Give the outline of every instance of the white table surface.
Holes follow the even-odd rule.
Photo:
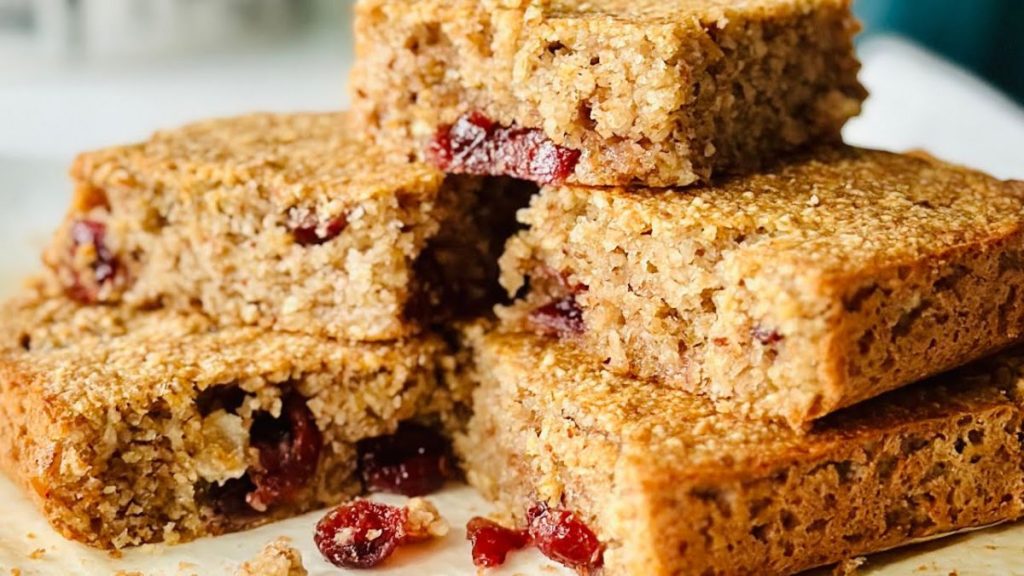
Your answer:
[[[232,114],[256,110],[319,110],[340,107],[346,102],[343,86],[351,54],[345,34],[321,35],[296,43],[238,55],[207,58],[200,62],[167,62],[156,68],[102,67],[79,69],[52,68],[10,74],[0,86],[0,208],[0,294],[13,291],[23,275],[36,268],[39,250],[49,231],[61,218],[71,189],[64,175],[67,163],[78,150],[142,138],[155,129],[206,116]],[[900,41],[882,38],[863,45],[864,80],[873,93],[863,117],[851,123],[846,134],[850,143],[896,150],[924,148],[944,158],[982,168],[1003,177],[1024,178],[1024,110],[960,70]],[[17,567],[26,575],[110,574],[120,570],[139,570],[148,575],[225,574],[277,535],[290,535],[302,551],[313,576],[341,574],[321,561],[310,540],[317,513],[253,531],[171,548],[153,547],[131,551],[118,560],[59,538],[7,480],[0,478],[0,576]],[[926,576],[1024,574],[1024,527],[1010,526],[952,538],[871,559],[863,573],[883,576],[913,574]],[[454,486],[434,498],[455,529],[445,541],[403,553],[384,569],[372,573],[399,576],[469,576],[474,574],[462,529],[468,517],[488,511],[487,505],[467,487]],[[568,574],[533,553],[521,553],[495,575]],[[34,550],[44,550],[39,559],[29,557]]]

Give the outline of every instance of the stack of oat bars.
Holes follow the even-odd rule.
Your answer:
[[[64,535],[104,549],[185,540],[252,527],[382,489],[421,497],[451,476],[450,438],[469,482],[508,511],[504,524],[478,518],[468,527],[477,566],[489,567],[526,544],[582,574],[635,575],[791,574],[928,538],[1024,517],[1024,351],[1012,347],[1024,337],[1024,182],[1003,181],[917,153],[903,155],[846,147],[838,134],[867,96],[858,82],[851,0],[358,0],[351,113],[261,114],[203,122],[159,133],[144,143],[84,154],[71,167],[76,189],[69,215],[44,255],[49,270],[7,306],[0,338],[0,463]],[[340,511],[330,521],[360,518],[325,554],[341,566],[368,567],[387,557],[402,533],[365,531],[372,510]]]

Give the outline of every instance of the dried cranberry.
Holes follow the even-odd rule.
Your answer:
[[[387,559],[406,540],[405,527],[408,512],[404,509],[364,500],[357,500],[334,509],[318,522],[315,531],[314,540],[321,554],[334,565],[342,568],[359,569],[372,568]]]
[[[395,434],[363,440],[358,443],[360,471],[366,490],[396,493],[411,497],[427,495],[440,489],[452,475],[451,452],[449,443],[439,434],[428,427],[406,423],[401,425]]]
[[[307,485],[316,473],[323,441],[321,434],[303,396],[293,392],[284,398],[281,417],[276,419],[265,413],[260,414],[252,424],[250,445],[259,452],[259,462],[249,474],[256,489],[247,494],[246,500],[253,509],[261,512],[276,504],[291,501],[301,489]]]
[[[91,279],[87,280],[82,278],[79,271],[75,270],[75,281],[68,291],[71,297],[82,302],[89,303],[95,302],[99,296],[99,289],[105,284],[113,280],[118,273],[119,263],[116,257],[106,244],[106,224],[94,220],[80,219],[73,222],[70,232],[72,243],[72,262],[81,248],[88,246],[92,247],[94,256],[90,266],[92,273]]]
[[[304,247],[324,244],[340,235],[348,227],[348,221],[345,215],[338,216],[330,220],[324,225],[314,214],[307,214],[301,217],[294,217],[290,227],[296,243]]]
[[[428,147],[428,156],[433,163],[446,172],[482,175],[509,176],[544,184],[562,182],[572,174],[581,156],[580,151],[557,145],[540,130],[500,126],[491,119],[477,111],[461,116],[454,124],[440,127]]]
[[[585,329],[583,313],[574,296],[566,296],[534,310],[529,316],[530,323],[539,331],[547,335],[559,337],[582,334]]]
[[[569,511],[552,509],[545,504],[540,503],[533,506],[528,512],[529,534],[538,549],[547,557],[568,567],[582,571],[589,571],[599,568],[603,563],[603,547],[595,534],[576,515]]]
[[[764,327],[759,326],[752,330],[753,337],[761,344],[768,346],[776,344],[784,340],[784,336],[776,330],[764,328]]]
[[[524,548],[529,544],[529,534],[525,531],[506,528],[486,518],[475,517],[467,524],[467,538],[472,542],[472,554],[474,565],[481,568],[497,567],[503,564],[510,552]]]

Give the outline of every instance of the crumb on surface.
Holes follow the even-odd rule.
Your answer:
[[[255,558],[242,564],[236,572],[234,576],[307,576],[308,573],[303,564],[301,554],[291,544],[290,538],[281,537],[267,544]]]
[[[29,558],[36,560],[43,558],[47,551],[43,548],[38,548],[29,553]]]
[[[832,573],[835,576],[856,576],[861,568],[867,563],[867,557],[856,557],[847,559],[837,564]]]
[[[433,538],[443,538],[449,533],[450,527],[448,523],[441,515],[435,506],[428,500],[421,498],[413,498],[408,503],[406,508],[408,515],[406,530],[409,537],[414,540],[425,540]]]

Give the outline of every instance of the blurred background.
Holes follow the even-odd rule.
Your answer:
[[[967,68],[1001,88],[1020,102],[1024,102],[1024,0],[855,0],[855,6],[866,27],[866,38],[879,34],[900,34],[912,39]]]
[[[319,29],[337,29],[346,17],[351,0],[0,0],[0,68],[25,67],[64,60],[78,64],[117,61],[121,63],[147,61],[174,56],[207,54],[211,51],[250,48],[273,41],[286,41]],[[1024,0],[856,0],[856,10],[866,24],[866,36],[889,33],[908,36],[995,83],[1020,101],[1024,98]]]
[[[170,125],[198,117],[258,109],[324,109],[345,105],[344,79],[352,56],[349,32],[352,0],[0,0],[0,149],[0,153],[40,154],[57,152],[63,158],[80,149],[144,136],[154,126]],[[861,45],[879,37],[904,36],[965,68],[1019,103],[1024,102],[1024,0],[856,0],[855,7],[867,26]]]

